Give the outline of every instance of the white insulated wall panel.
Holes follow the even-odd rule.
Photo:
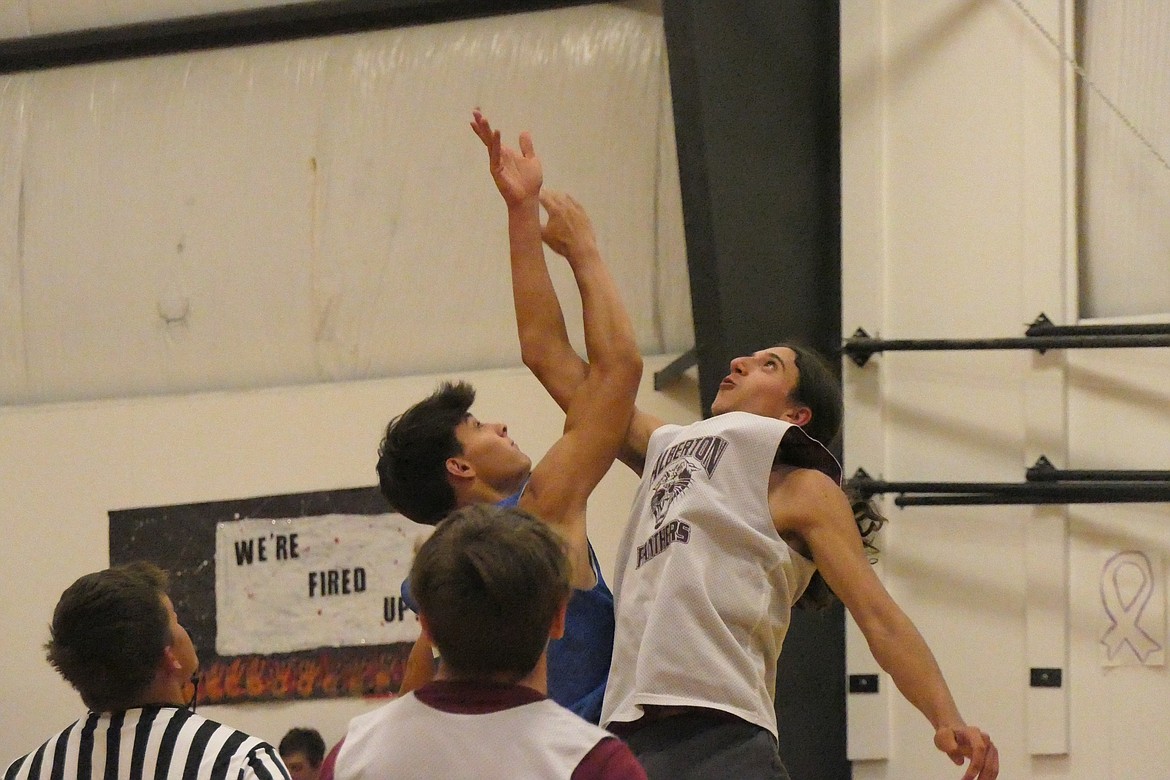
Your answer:
[[[487,171],[485,152],[467,125],[472,107],[481,106],[512,145],[523,128],[533,131],[547,186],[571,191],[589,210],[646,353],[689,348],[693,340],[661,18],[612,5],[588,7],[68,68],[7,77],[0,93],[0,132],[20,142],[5,150],[0,244],[6,320],[21,316],[0,354],[0,401],[18,403],[282,385],[519,365],[507,265],[505,210]],[[565,263],[548,253],[575,343],[583,347],[577,293]]]

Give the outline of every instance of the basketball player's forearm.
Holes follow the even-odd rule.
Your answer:
[[[963,724],[963,720],[947,684],[933,654],[919,632],[906,618],[908,625],[900,627],[886,639],[870,643],[875,658],[890,675],[903,696],[924,715],[935,729],[945,726],[958,726]]]
[[[970,761],[963,778],[991,780],[998,775],[999,760],[997,751],[989,735],[976,726],[967,724],[960,713],[950,690],[932,653],[916,629],[912,629],[913,636],[904,637],[900,651],[894,654],[896,659],[887,667],[900,691],[926,718],[935,731],[933,744],[957,765]]]
[[[632,324],[614,279],[594,243],[577,248],[570,262],[581,297],[586,348],[590,370],[609,376],[616,374],[628,381],[632,375],[635,388],[641,375],[642,363]]]
[[[513,295],[522,359],[562,409],[566,409],[575,390],[584,380],[588,368],[570,343],[562,310],[545,261],[539,223],[539,210],[535,201],[509,210],[509,228]]]

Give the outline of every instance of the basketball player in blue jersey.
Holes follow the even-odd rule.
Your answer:
[[[932,724],[935,746],[959,766],[967,762],[964,780],[997,778],[998,750],[985,732],[963,720],[928,644],[872,571],[852,505],[840,487],[840,466],[821,442],[835,439],[843,417],[840,387],[830,367],[814,353],[798,346],[780,345],[733,360],[712,405],[712,417],[689,426],[670,425],[635,408],[620,458],[643,478],[618,553],[615,578],[616,639],[600,724],[625,737],[651,778],[788,778],[778,755],[774,702],[776,665],[793,607],[818,574],[852,614],[877,660],[904,695]],[[534,261],[512,269],[522,349],[540,359],[526,362],[562,409],[573,399],[592,368],[573,351],[547,267]],[[601,260],[585,213],[572,198],[547,191],[540,198],[549,215],[542,239],[567,259],[577,279],[600,273]],[[597,315],[585,307],[585,323]]]
[[[469,412],[476,394],[467,383],[448,383],[389,423],[380,450],[378,469],[380,488],[392,507],[415,522],[434,525],[454,509],[480,503],[515,506],[539,517],[565,539],[573,573],[564,637],[549,644],[549,697],[596,724],[609,668],[613,637],[613,597],[604,581],[586,533],[586,501],[610,467],[626,435],[643,366],[627,314],[608,271],[598,263],[576,278],[583,304],[593,313],[584,330],[589,365],[573,397],[565,400],[566,418],[563,435],[535,466],[508,435],[505,424],[482,422]],[[485,120],[477,114],[472,126],[489,149],[490,170],[507,207],[513,269],[544,263],[538,196],[543,179],[542,165],[527,134],[521,138],[522,153],[505,152]],[[402,692],[415,689],[433,674],[430,649],[422,638],[412,652]],[[523,331],[527,325],[520,318],[521,344],[534,342]],[[539,358],[523,351],[526,364]]]

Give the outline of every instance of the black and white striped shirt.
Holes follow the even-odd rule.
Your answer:
[[[176,706],[151,705],[113,713],[90,713],[47,741],[36,750],[12,763],[4,774],[4,780],[103,780],[152,778],[158,780],[289,780],[289,775],[276,750],[269,743]]]

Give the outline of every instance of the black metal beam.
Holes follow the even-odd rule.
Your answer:
[[[669,364],[654,374],[653,385],[655,390],[662,390],[682,376],[685,371],[697,364],[696,350],[692,348],[678,357]]]
[[[1093,470],[1059,469],[1035,472],[1030,467],[1025,479],[1035,482],[1086,481],[1107,482],[1170,482],[1170,471],[1160,470]]]
[[[671,84],[702,407],[707,411],[733,357],[794,339],[835,357],[841,344],[839,10],[838,0],[662,0]],[[796,610],[777,669],[776,698],[780,753],[793,777],[845,780],[851,776],[845,742],[844,612],[839,606],[826,614]]]
[[[960,495],[965,494],[975,494],[1031,497],[1066,496],[1070,503],[1082,503],[1084,498],[1091,498],[1095,504],[1102,498],[1116,497],[1122,501],[1127,496],[1135,496],[1144,501],[1157,501],[1170,500],[1170,481],[1152,482],[1119,481],[1115,482],[1076,482],[1068,483],[1042,482],[1006,483],[996,482],[950,482],[850,480],[847,485],[865,495],[896,493],[903,494],[915,493]]]
[[[840,218],[839,9],[837,3],[782,0],[730,3],[721,0],[663,0],[663,16],[669,63],[702,406],[708,409],[732,358],[787,340],[797,340],[835,357],[840,347]]]
[[[276,42],[534,10],[588,4],[594,0],[321,0],[266,8],[210,14],[6,40],[0,42],[0,75],[91,63]]]

